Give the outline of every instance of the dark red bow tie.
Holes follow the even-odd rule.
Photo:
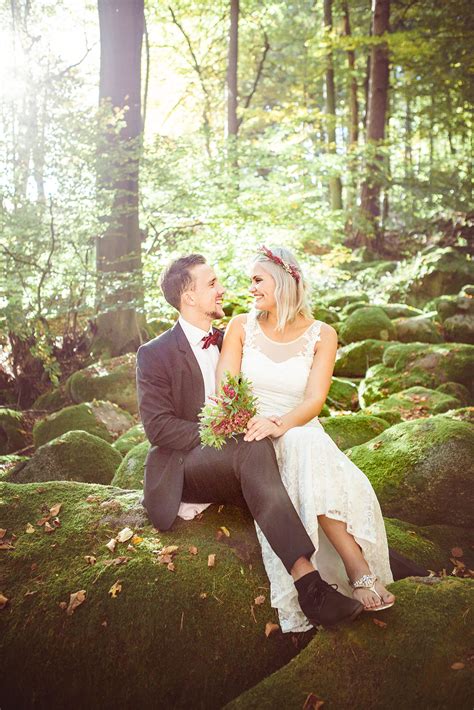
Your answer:
[[[205,349],[209,348],[210,345],[215,345],[217,344],[219,340],[220,334],[218,331],[214,331],[216,332],[211,333],[206,336],[203,337],[201,341],[202,343],[202,348]]]

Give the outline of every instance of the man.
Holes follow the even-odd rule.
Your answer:
[[[171,329],[139,348],[137,355],[137,380],[140,415],[148,438],[152,445],[146,463],[144,487],[144,504],[154,525],[162,530],[169,529],[176,517],[181,501],[231,504],[247,506],[272,547],[294,579],[301,608],[313,625],[330,625],[355,618],[363,609],[362,603],[341,594],[324,582],[309,560],[315,549],[291,502],[281,480],[271,439],[246,442],[243,437],[231,438],[221,450],[200,446],[198,415],[207,397],[215,393],[215,374],[222,334],[211,326],[213,319],[223,318],[222,299],[225,292],[212,269],[201,255],[192,254],[174,261],[164,272],[161,283],[164,296],[180,313],[178,321]]]

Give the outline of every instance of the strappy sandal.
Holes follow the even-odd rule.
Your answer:
[[[368,608],[364,607],[364,611],[370,612],[379,611],[390,608],[394,605],[395,601],[389,602],[384,602],[382,597],[375,588],[375,583],[377,580],[377,576],[370,574],[365,574],[353,582],[349,581],[349,583],[353,590],[360,589],[367,589],[374,593],[381,601],[381,604],[377,606]]]

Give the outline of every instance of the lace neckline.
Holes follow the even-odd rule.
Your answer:
[[[270,342],[277,345],[288,345],[296,342],[307,335],[311,329],[318,321],[315,320],[301,335],[294,339],[289,341],[276,341],[268,337],[264,332],[259,323],[257,318],[255,318],[255,322],[260,332],[263,336],[265,338]]]

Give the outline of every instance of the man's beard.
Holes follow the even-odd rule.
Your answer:
[[[212,311],[210,312],[206,312],[206,316],[212,320],[217,320],[222,318],[223,316],[223,312]]]

